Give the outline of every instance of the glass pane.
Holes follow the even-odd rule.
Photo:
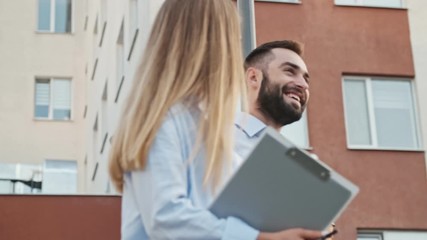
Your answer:
[[[340,5],[346,5],[365,6],[384,7],[394,7],[399,8],[403,7],[403,5],[402,0],[335,0],[335,4]]]
[[[287,125],[280,130],[281,134],[298,146],[304,148],[310,147],[309,146],[308,137],[307,124],[307,123],[306,110],[300,120],[291,124]]]
[[[381,147],[413,148],[417,148],[416,124],[414,120],[414,111],[412,97],[411,86],[409,81],[396,81],[377,80],[372,81],[373,95],[375,113],[378,144]]]
[[[402,5],[402,1],[400,0],[364,0],[363,3],[363,5],[368,6],[385,7],[394,7],[398,8],[403,7]]]
[[[62,33],[72,32],[71,31],[71,0],[56,0],[55,9],[55,32]]]
[[[39,105],[49,105],[50,99],[50,85],[48,81],[46,82],[37,80],[36,83],[36,104]]]
[[[45,163],[45,169],[49,171],[51,170],[56,171],[58,170],[63,171],[76,171],[76,164],[78,164],[74,161],[64,160],[46,160]]]
[[[9,194],[13,192],[12,185],[12,183],[10,181],[2,180],[0,182],[0,194]]]
[[[379,236],[358,236],[357,240],[381,240],[381,237]]]
[[[42,170],[40,165],[36,164],[24,164],[21,163],[17,164],[17,179],[21,180],[26,181],[25,185],[23,182],[16,183],[15,189],[15,193],[36,193],[41,191],[41,189],[37,188],[41,185],[37,185],[42,181]]]
[[[0,193],[36,193],[41,191],[37,187],[38,185],[36,183],[37,181],[39,185],[42,178],[41,166],[36,164],[9,163],[0,163]],[[20,182],[25,180],[26,184]]]
[[[0,178],[15,178],[16,176],[16,164],[12,163],[0,163]]]
[[[426,240],[427,238],[427,232],[425,231],[385,231],[384,234],[384,239],[387,240]]]
[[[50,31],[50,8],[51,8],[50,4],[50,0],[39,0],[38,3],[38,30],[43,31]]]
[[[16,179],[16,164],[8,163],[0,163],[0,193],[13,193],[13,184],[11,180],[14,179]]]
[[[48,118],[49,116],[49,106],[43,106],[41,105],[37,106],[36,104],[35,111],[35,117],[38,118]]]
[[[347,132],[349,141],[348,145],[371,145],[371,137],[369,120],[369,116],[366,91],[365,81],[361,80],[356,80],[346,79],[344,82],[345,111]]]
[[[335,0],[335,4],[352,5],[356,5],[356,0]]]
[[[71,81],[66,79],[56,79],[52,81],[52,96],[53,118],[56,119],[63,120],[66,119],[70,119],[71,113]]]
[[[54,194],[77,193],[77,161],[53,160],[46,160],[44,165],[43,186],[42,193],[49,193]]]
[[[35,93],[35,117],[46,118],[50,117],[49,116],[50,93],[50,87],[49,80],[36,80]]]
[[[53,112],[53,119],[58,120],[69,120],[71,117],[71,111],[68,109],[54,109]]]

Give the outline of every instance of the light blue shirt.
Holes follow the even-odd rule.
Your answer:
[[[242,159],[246,159],[246,158],[255,146],[263,132],[267,126],[260,120],[252,115],[248,113],[243,112],[239,112],[236,117],[235,122],[235,151]]]
[[[122,219],[121,232],[123,240],[162,239],[204,239],[245,240],[256,239],[259,232],[237,218],[231,217],[224,219],[219,219],[207,210],[215,197],[203,187],[204,165],[205,158],[202,150],[192,162],[187,162],[194,147],[198,122],[201,110],[197,107],[189,107],[182,104],[177,104],[170,109],[157,133],[148,155],[146,168],[142,171],[127,172],[124,176],[124,186],[122,200]],[[241,159],[236,155],[232,162],[235,168],[240,165]]]

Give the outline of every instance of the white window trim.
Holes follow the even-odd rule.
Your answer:
[[[413,81],[409,78],[405,78],[387,77],[388,80],[408,81],[412,83],[411,84],[412,99],[414,111],[414,123],[415,131],[417,134],[416,139],[418,144],[419,145],[413,148],[391,147],[384,147],[378,146],[376,128],[374,124],[375,122],[375,117],[373,104],[372,97],[372,88],[371,84],[374,77],[365,77],[350,75],[346,75],[342,77],[342,89],[345,125],[347,147],[348,149],[357,150],[380,150],[403,151],[414,151],[416,152],[423,151],[422,146],[423,146],[422,139],[420,132],[420,127],[418,106],[417,101],[415,85]],[[344,83],[346,79],[365,81],[366,85],[366,89],[369,119],[371,142],[373,143],[370,145],[351,145],[349,137],[349,128],[347,124],[347,120],[348,118],[346,113],[345,94]]]
[[[75,9],[75,5],[74,0],[71,0],[71,21],[70,32],[63,32],[65,33],[59,32],[55,32],[55,12],[56,0],[50,0],[50,29],[48,30],[42,30],[38,29],[39,15],[38,11],[36,15],[37,17],[37,22],[36,20],[37,25],[36,30],[37,33],[43,33],[62,34],[72,34],[74,33],[74,29]],[[39,0],[37,0],[37,5],[38,3],[39,5]],[[37,6],[37,12],[38,10],[38,5]]]
[[[45,187],[47,183],[46,180],[46,175],[51,174],[61,174],[61,175],[65,174],[74,175],[76,181],[75,181],[71,187],[73,191],[69,192],[58,191],[56,188],[55,191],[51,191],[51,189],[43,189],[42,187],[42,193],[47,194],[73,194],[77,193],[78,189],[78,183],[79,179],[78,172],[79,164],[77,160],[54,159],[53,159],[46,159],[43,164],[43,183]],[[75,169],[69,169],[49,167],[47,166],[48,161],[55,161],[70,162],[75,163]],[[65,185],[68,187],[70,186]]]
[[[379,240],[396,240],[394,239],[404,240],[413,239],[414,235],[416,235],[416,239],[425,239],[425,236],[427,236],[427,231],[423,230],[417,230],[401,229],[399,230],[358,230],[357,235],[357,239],[361,239],[361,240],[365,239],[362,237],[379,237]]]
[[[357,237],[358,240],[361,237],[372,237],[370,238],[374,237],[378,238],[380,240],[384,240],[384,238],[382,232],[378,231],[365,231],[361,232],[358,232]]]
[[[312,150],[313,148],[311,147],[309,135],[308,118],[308,113],[306,108],[300,120],[297,121],[302,121],[304,117],[305,126],[304,127],[305,132],[304,133],[304,137],[306,141],[304,145],[301,145],[297,143],[294,143],[287,135],[286,131],[285,126],[280,129],[280,134],[281,134],[299,147],[304,149],[307,150]]]
[[[362,3],[346,4],[336,3],[336,0],[334,0],[334,4],[337,6],[342,6],[359,7],[376,8],[382,8],[399,9],[407,9],[407,5],[406,0],[401,0],[401,7],[386,6],[376,5],[365,5]],[[358,0],[353,0],[356,1]]]
[[[74,112],[73,108],[74,104],[74,96],[73,98],[74,90],[74,82],[71,77],[52,77],[40,76],[36,76],[34,79],[34,90],[33,95],[34,93],[33,112],[33,116],[34,120],[39,121],[54,121],[65,122],[69,122],[73,121]],[[56,79],[63,80],[69,80],[70,82],[70,118],[68,119],[54,119],[53,116],[53,108],[51,107],[52,103],[51,100],[49,103],[49,113],[47,118],[41,117],[36,117],[35,115],[35,111],[36,103],[35,105],[36,92],[35,87],[38,79],[39,80],[44,80],[42,79],[47,79],[49,80],[50,88],[51,86],[51,81]],[[52,91],[50,91],[50,100],[52,99]]]

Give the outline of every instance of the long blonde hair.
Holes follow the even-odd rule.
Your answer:
[[[114,136],[110,156],[109,172],[114,185],[120,193],[123,189],[123,172],[144,169],[147,161],[147,155],[164,117],[171,106],[189,97],[203,103],[206,108],[205,112],[200,119],[198,135],[204,145],[206,160],[204,182],[209,183],[215,188],[221,181],[221,175],[224,166],[231,161],[233,141],[232,135],[234,115],[240,99],[246,99],[243,65],[240,37],[239,19],[235,6],[231,0],[166,0],[160,10],[155,21],[140,65],[137,71],[130,94],[127,100],[122,118]]]

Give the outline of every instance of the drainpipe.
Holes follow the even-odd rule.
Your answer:
[[[246,57],[256,46],[256,34],[255,27],[254,4],[254,0],[237,0],[238,8],[238,10],[242,19],[242,44],[244,57]]]

